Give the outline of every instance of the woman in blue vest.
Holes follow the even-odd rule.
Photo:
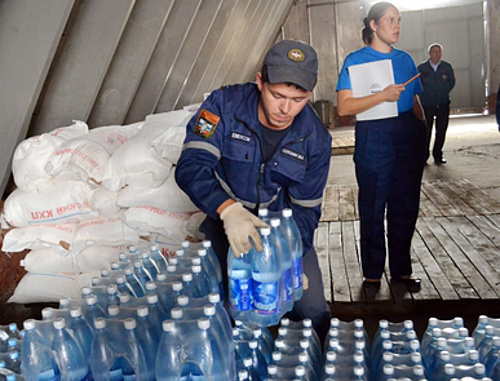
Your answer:
[[[355,152],[354,157],[356,176],[359,188],[359,206],[361,233],[361,255],[364,280],[363,284],[364,290],[378,292],[385,265],[386,255],[384,220],[387,215],[387,227],[389,266],[392,282],[404,284],[411,292],[418,292],[420,288],[420,279],[413,277],[410,254],[411,240],[414,232],[419,209],[420,188],[424,165],[426,137],[426,130],[423,111],[417,95],[423,90],[419,79],[404,84],[418,73],[415,63],[409,54],[392,46],[399,40],[401,28],[401,17],[397,8],[390,3],[383,2],[373,5],[364,21],[362,37],[366,46],[348,55],[341,70],[337,86],[338,98],[338,111],[340,115],[350,115],[359,114],[385,102],[397,102],[397,115],[393,117],[379,117],[372,120],[357,121],[355,129]],[[354,97],[352,89],[349,69],[352,65],[391,59],[394,83],[377,92],[361,97]]]

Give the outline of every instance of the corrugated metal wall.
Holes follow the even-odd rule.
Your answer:
[[[0,0],[0,163],[0,192],[4,191],[10,172],[10,159],[17,144],[28,136],[37,135],[71,123],[74,119],[86,121],[90,127],[127,124],[144,119],[148,114],[169,111],[202,100],[204,94],[224,84],[252,80],[268,47],[274,44],[295,0],[16,0]]]

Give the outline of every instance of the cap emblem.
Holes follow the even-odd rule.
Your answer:
[[[296,62],[300,62],[304,61],[305,57],[305,55],[300,49],[294,48],[296,49],[291,49],[288,53],[288,57],[291,61]]]

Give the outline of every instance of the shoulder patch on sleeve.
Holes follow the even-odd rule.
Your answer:
[[[220,121],[220,117],[216,115],[205,109],[202,109],[195,125],[194,130],[195,134],[208,140],[214,133],[218,123]]]

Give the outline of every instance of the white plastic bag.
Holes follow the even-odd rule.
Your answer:
[[[147,187],[157,187],[164,183],[170,171],[172,164],[171,162],[161,157],[151,143],[171,127],[179,126],[187,123],[194,112],[183,110],[178,110],[166,113],[150,115],[146,118],[140,132],[131,139],[116,150],[105,166],[102,181],[103,186],[112,191],[117,191],[127,185]]]
[[[138,123],[125,126],[108,126],[91,129],[89,133],[64,142],[60,146],[51,156],[46,164],[45,169],[48,173],[54,176],[60,176],[64,179],[71,179],[83,181],[92,181],[96,183],[100,183],[104,166],[116,149],[137,134],[142,124]]]
[[[33,250],[28,253],[24,259],[24,267],[27,272],[50,273],[62,273],[69,272],[76,273],[94,271],[99,271],[102,269],[109,269],[112,262],[118,262],[119,254],[124,251],[124,247],[118,246],[92,246],[77,254],[70,251],[67,255],[63,256],[53,249]]]
[[[118,192],[112,192],[101,186],[91,192],[91,195],[89,201],[92,208],[101,216],[108,218],[113,218],[119,215],[121,209],[117,202],[118,196]]]
[[[78,223],[83,220],[95,217],[97,214],[90,206],[88,198],[91,187],[88,183],[77,181],[65,181],[55,178],[36,191],[30,192],[26,192],[18,188],[11,193],[6,200],[4,206],[4,219],[10,226],[17,227],[23,227],[38,224],[51,224]]]
[[[136,208],[130,208],[123,213],[123,219],[126,224],[144,235],[148,235],[151,233],[157,233],[171,240],[172,243],[181,243],[189,233],[185,225],[193,213],[187,213],[171,212],[151,207],[138,207]]]
[[[81,287],[90,285],[92,277],[99,276],[100,272],[75,273],[42,273],[28,272],[21,280],[18,284],[13,294],[8,301],[10,303],[20,303],[24,304],[29,303],[59,302],[59,300],[64,298],[81,299]]]
[[[72,125],[65,127],[58,128],[50,132],[28,138],[19,144],[14,153],[12,161],[12,169],[14,181],[18,188],[28,192],[36,190],[44,184],[51,180],[52,176],[45,171],[45,166],[50,157],[61,144],[66,141],[88,133],[88,128],[87,124],[81,121],[75,121]]]
[[[28,226],[29,227],[14,228],[8,231],[4,238],[2,245],[2,251],[7,253],[12,252],[20,252],[27,249],[34,250],[38,250],[51,248],[62,256],[66,255],[71,248],[71,244],[78,224],[71,223],[65,224],[48,224]]]
[[[117,203],[120,207],[153,207],[173,212],[195,212],[199,210],[192,202],[189,198],[179,187],[175,181],[175,167],[173,167],[169,175],[164,183],[158,187],[127,186],[118,192]]]
[[[76,229],[72,244],[72,251],[76,254],[91,246],[110,246],[131,245],[135,245],[139,243],[140,239],[138,232],[128,226],[118,217],[108,219],[103,217],[98,217],[93,219],[82,221]]]

